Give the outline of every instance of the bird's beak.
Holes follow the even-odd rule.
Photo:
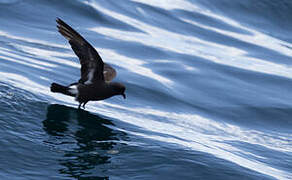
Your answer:
[[[124,94],[120,94],[122,95],[124,99],[126,99],[126,95],[123,93]]]

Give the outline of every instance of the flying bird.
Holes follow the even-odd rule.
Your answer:
[[[58,93],[62,93],[62,94],[75,97],[75,100],[79,102],[78,110],[81,106],[85,109],[86,102],[93,101],[103,100],[111,97],[117,95],[122,95],[124,99],[126,98],[125,91],[125,86],[121,83],[116,82],[112,82],[116,75],[116,71],[109,64],[105,64],[94,47],[90,44],[77,32],[67,24],[59,18],[56,19],[57,25],[58,30],[68,41],[75,54],[78,56],[81,66],[81,77],[78,82],[73,83],[67,86],[64,86],[56,83],[52,83],[50,88],[51,92]]]

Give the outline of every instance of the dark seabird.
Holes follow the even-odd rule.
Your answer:
[[[74,52],[78,57],[80,61],[81,67],[81,79],[77,82],[70,84],[69,86],[65,86],[54,83],[51,84],[51,91],[56,93],[60,93],[71,96],[75,97],[75,100],[79,102],[79,109],[83,103],[83,107],[85,110],[85,104],[89,101],[94,101],[103,100],[111,97],[117,95],[121,95],[126,99],[125,92],[125,87],[123,84],[111,81],[116,75],[116,71],[109,65],[103,62],[97,51],[76,31],[63,21],[61,19],[57,18],[56,22],[58,23],[57,27],[59,32],[68,40]]]

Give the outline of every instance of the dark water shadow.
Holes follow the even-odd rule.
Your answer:
[[[48,105],[46,120],[43,121],[43,128],[49,136],[49,138],[45,143],[49,144],[64,153],[62,158],[58,160],[62,168],[58,170],[60,174],[78,179],[110,179],[107,175],[107,168],[110,168],[111,158],[115,153],[119,153],[114,149],[121,144],[119,141],[126,138],[126,133],[112,129],[108,126],[116,126],[109,120],[98,116],[85,111],[72,108],[61,105]]]

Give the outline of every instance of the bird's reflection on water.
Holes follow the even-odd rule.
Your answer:
[[[47,110],[47,114],[46,118],[43,122],[43,127],[49,136],[49,137],[46,143],[52,144],[55,148],[60,149],[62,153],[64,153],[63,157],[59,160],[59,163],[63,168],[59,170],[61,174],[78,179],[109,179],[106,174],[107,168],[110,168],[112,152],[119,152],[115,149],[122,144],[118,141],[126,138],[126,133],[109,128],[114,125],[111,121],[100,117],[83,110],[80,110],[60,105],[50,105]]]

